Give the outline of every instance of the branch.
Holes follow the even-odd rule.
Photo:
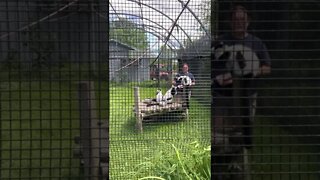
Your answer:
[[[69,3],[63,7],[52,13],[47,16],[44,17],[25,26],[21,28],[16,31],[15,31],[2,35],[0,38],[1,39],[5,38],[12,35],[16,33],[27,29],[44,21],[48,19],[53,16],[54,16],[65,9],[79,1],[80,0],[74,0],[74,1]]]

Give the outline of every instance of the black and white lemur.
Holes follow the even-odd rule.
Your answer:
[[[169,90],[168,89],[164,95],[163,96],[161,89],[158,89],[156,93],[156,98],[152,100],[155,101],[162,105],[164,105],[168,103],[172,102],[174,96],[177,95],[178,89],[181,89],[185,87],[186,86],[191,86],[192,81],[191,81],[190,77],[186,76],[177,76],[176,78],[175,76],[176,85],[172,85],[172,86]]]

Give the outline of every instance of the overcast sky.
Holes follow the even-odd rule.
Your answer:
[[[133,21],[140,25],[144,25],[145,29],[149,30],[157,34],[161,34],[163,39],[168,35],[173,23],[172,20],[175,21],[182,10],[182,4],[177,0],[114,0],[110,0],[109,9],[110,16],[110,20],[118,19],[116,18],[120,17],[124,17],[129,18]],[[178,25],[185,31],[184,33],[181,29],[175,28],[170,39],[171,44],[177,48],[179,48],[179,42],[183,43],[189,38],[193,39],[197,39],[201,36],[204,35],[204,31],[200,31],[201,27],[200,24],[187,8],[183,12],[178,21]],[[202,15],[200,8],[201,3],[209,0],[190,0],[188,6],[196,15],[201,20]],[[153,50],[158,49],[156,48],[163,44],[163,40],[158,40],[158,38],[152,34],[148,34],[148,38],[151,46],[160,41],[160,44],[153,45]],[[141,7],[135,2],[140,2],[147,5],[141,5]],[[151,8],[154,8],[161,11],[164,15]],[[183,0],[184,3],[187,3],[187,0]],[[143,17],[143,20],[138,17]]]

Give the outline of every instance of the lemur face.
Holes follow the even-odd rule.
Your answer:
[[[171,95],[174,96],[177,94],[177,87],[172,87],[171,90]]]

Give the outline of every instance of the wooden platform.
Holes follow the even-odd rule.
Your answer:
[[[184,110],[181,103],[171,103],[163,105],[156,104],[152,105],[147,104],[143,102],[140,102],[139,105],[140,113],[141,113],[143,117],[150,115],[157,114],[165,113],[175,111],[179,111]]]
[[[155,102],[150,99],[148,99],[140,100],[139,93],[139,88],[135,86],[134,91],[134,97],[135,95],[134,101],[135,99],[134,111],[136,119],[136,127],[140,133],[143,129],[142,127],[142,123],[146,121],[150,121],[150,118],[157,116],[159,120],[160,119],[162,119],[158,117],[164,116],[169,114],[167,113],[178,112],[182,113],[186,116],[188,116],[187,112],[185,107],[183,107],[183,103],[179,101],[180,102],[174,102],[163,104],[165,103],[159,103]]]

